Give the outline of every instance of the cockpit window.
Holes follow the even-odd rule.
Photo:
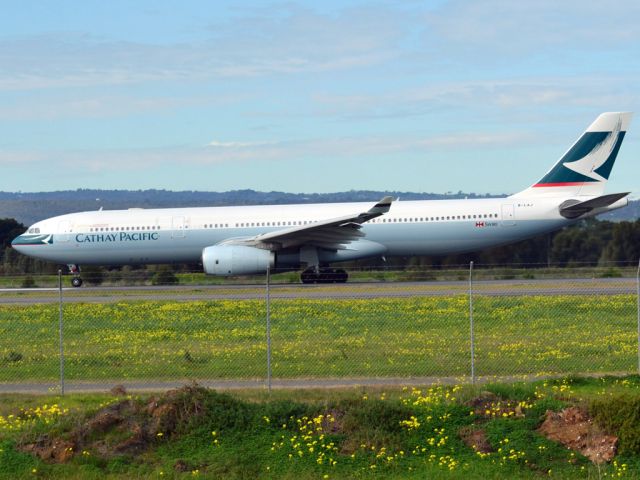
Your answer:
[[[33,234],[39,234],[40,232],[40,228],[36,227],[34,228],[30,228],[28,229],[28,233]]]

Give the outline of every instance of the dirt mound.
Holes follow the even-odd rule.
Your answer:
[[[593,423],[588,414],[577,407],[569,407],[558,413],[546,411],[545,420],[537,431],[549,439],[561,443],[571,449],[579,452],[588,458],[594,463],[599,464],[610,461],[616,454],[618,438],[614,436],[607,435],[599,430]]]
[[[37,442],[29,444],[23,446],[22,450],[26,452],[37,456],[45,461],[55,463],[63,463],[69,460],[73,457],[74,453],[75,444],[71,442],[60,439],[51,439],[47,436],[41,436]]]
[[[462,427],[459,432],[459,436],[466,445],[477,452],[484,453],[489,453],[493,451],[487,438],[485,430],[471,427]]]
[[[196,385],[193,385],[170,391],[163,395],[154,397],[145,402],[139,402],[132,399],[122,400],[101,409],[69,432],[56,437],[45,435],[38,438],[35,442],[22,445],[21,450],[37,456],[45,461],[56,463],[64,463],[83,451],[89,451],[106,458],[119,455],[140,453],[173,434],[203,412],[202,400],[207,394],[207,390]]]

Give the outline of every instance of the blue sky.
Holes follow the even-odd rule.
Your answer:
[[[357,189],[445,192],[510,193],[524,188],[540,178],[598,114],[604,111],[640,111],[640,3],[634,0],[602,2],[554,1],[519,2],[491,0],[468,1],[339,2],[199,1],[39,1],[3,2],[0,36],[0,191],[45,191],[78,188],[204,190],[217,191],[246,188],[298,192],[328,192]],[[640,120],[635,118],[624,142],[608,190],[640,192]]]

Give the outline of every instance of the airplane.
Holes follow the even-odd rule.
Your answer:
[[[367,258],[392,256],[439,255],[469,252],[514,242],[559,229],[583,219],[626,206],[629,192],[604,194],[604,190],[632,116],[630,112],[602,113],[541,179],[521,192],[502,198],[413,201],[396,201],[388,195],[376,203],[347,203],[154,209],[103,210],[66,214],[37,222],[12,241],[13,248],[26,255],[68,266],[73,275],[72,286],[82,286],[79,265],[109,265],[183,263],[201,262],[205,273],[212,275],[229,276],[302,269],[301,282],[306,283],[346,282],[349,274],[342,268],[333,268],[331,264]]]

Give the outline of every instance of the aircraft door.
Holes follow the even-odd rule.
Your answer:
[[[172,238],[184,238],[185,236],[186,225],[184,216],[178,216],[172,218]]]
[[[61,221],[58,225],[58,231],[57,240],[61,242],[68,242],[70,237],[71,226],[69,221]]]
[[[514,204],[502,204],[502,219],[501,226],[513,226],[516,224]]]

